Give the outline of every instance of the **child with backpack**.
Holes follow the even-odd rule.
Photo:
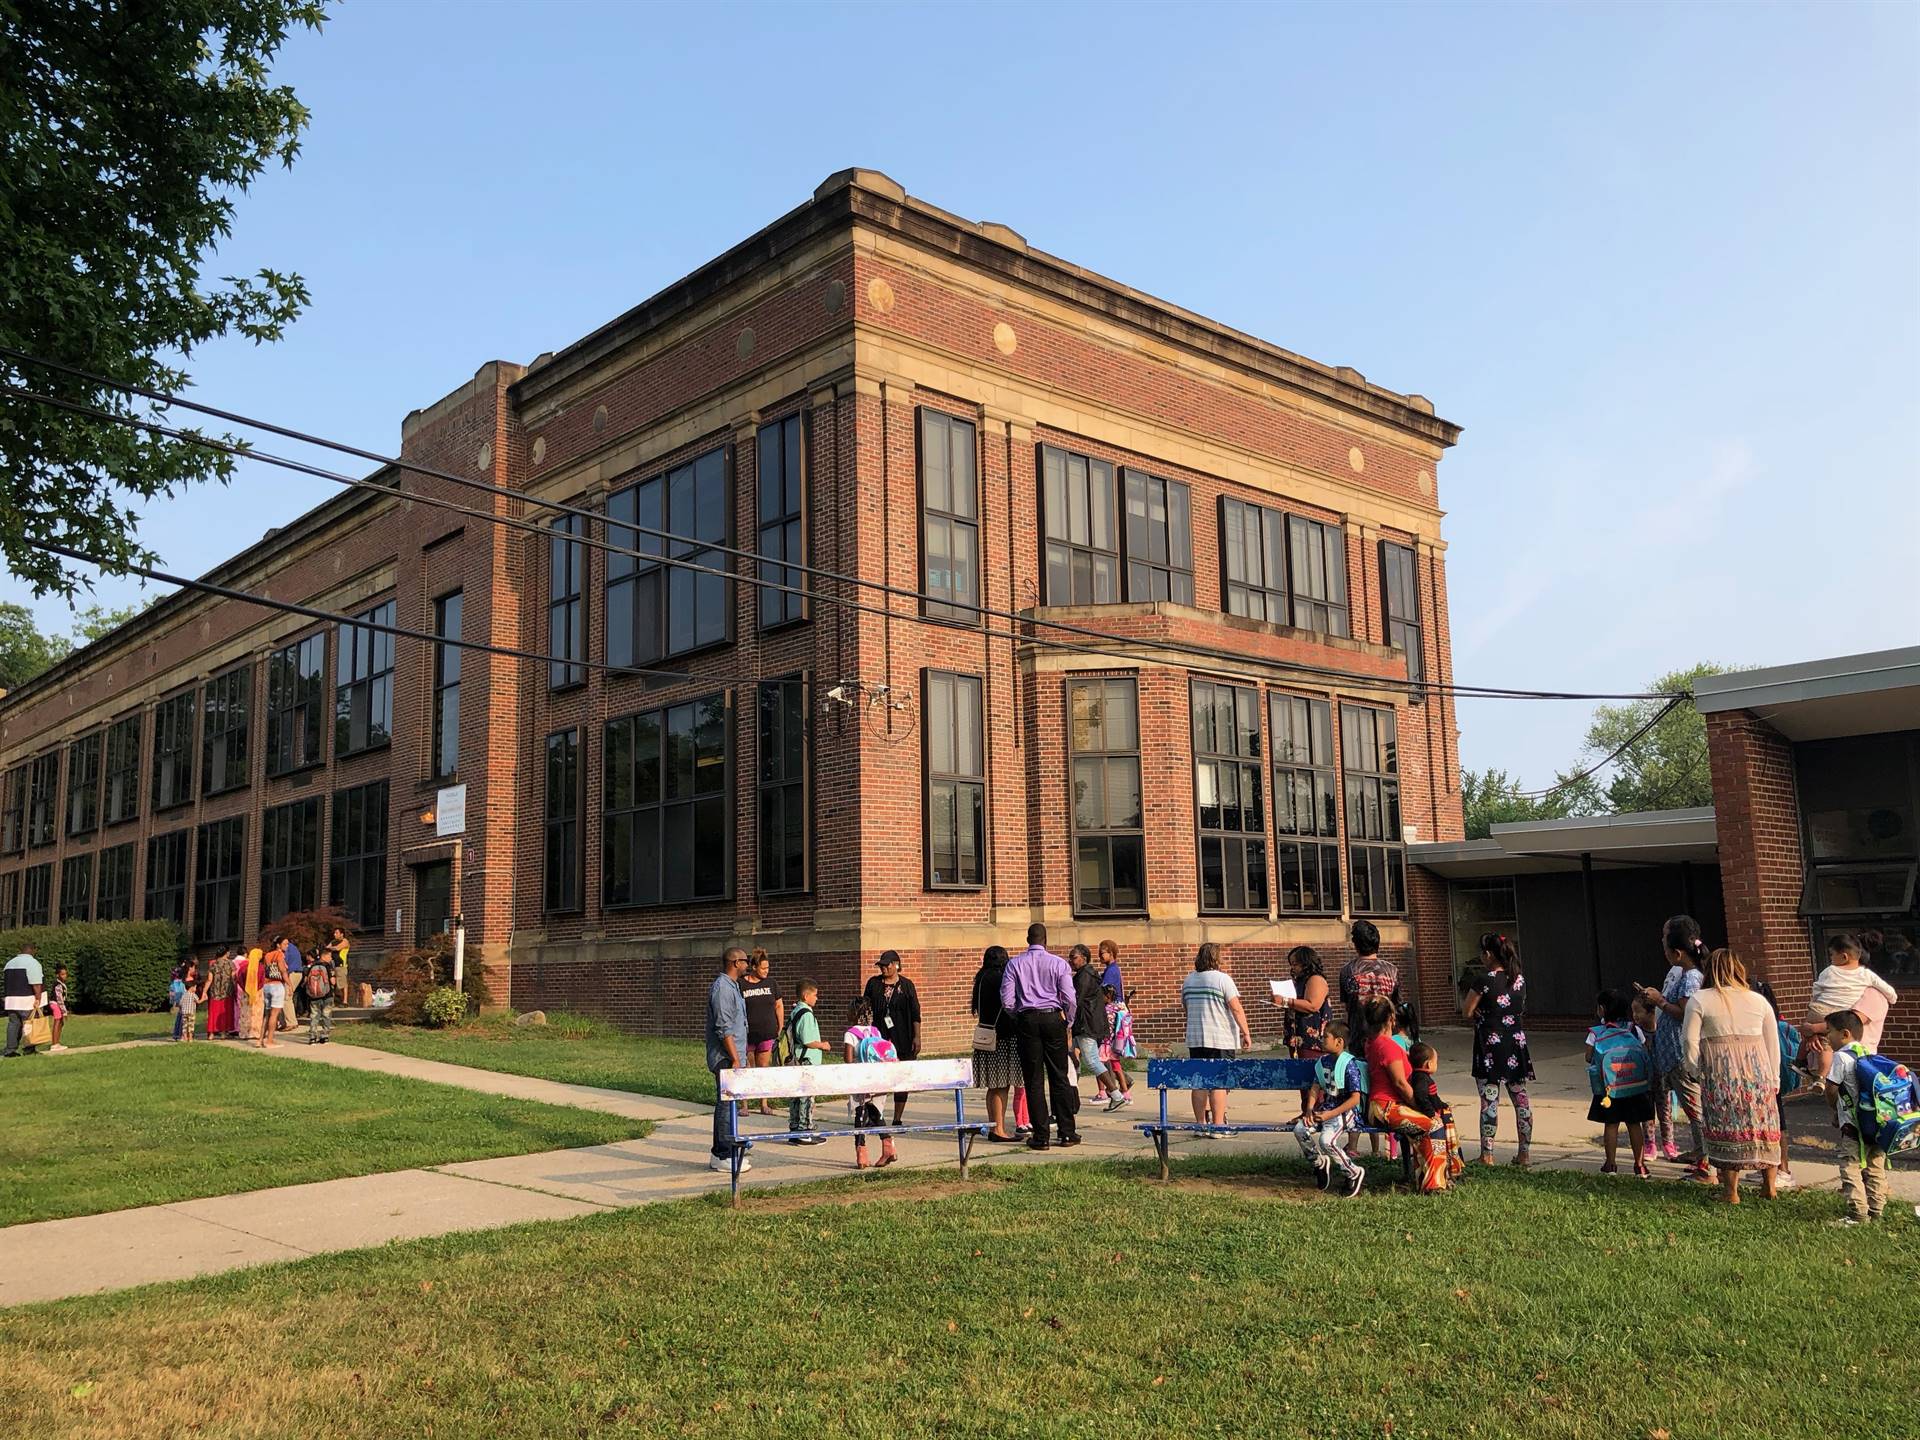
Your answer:
[[[1349,1199],[1358,1195],[1364,1183],[1364,1172],[1347,1153],[1348,1137],[1357,1126],[1366,1089],[1365,1064],[1347,1052],[1348,1028],[1342,1021],[1328,1020],[1322,1032],[1323,1055],[1314,1062],[1314,1082],[1303,1099],[1302,1111],[1292,1130],[1303,1154],[1314,1167],[1316,1187],[1323,1190],[1337,1189]]]
[[[818,996],[817,982],[804,977],[794,986],[795,1006],[786,1016],[783,1026],[783,1044],[786,1064],[812,1066],[821,1065],[830,1046],[821,1036],[815,1008]],[[803,1133],[812,1131],[812,1097],[795,1095],[790,1102],[789,1128],[793,1133],[788,1140],[789,1145],[812,1145],[826,1143],[826,1137]]]
[[[1596,1001],[1596,1024],[1588,1030],[1584,1041],[1592,1096],[1588,1117],[1590,1122],[1602,1124],[1606,1157],[1600,1173],[1617,1174],[1617,1150],[1620,1128],[1626,1125],[1637,1178],[1649,1178],[1650,1171],[1645,1152],[1648,1122],[1654,1119],[1651,1085],[1653,1064],[1644,1033],[1631,1020],[1631,1007],[1627,992],[1612,989],[1601,992]]]
[[[1137,1044],[1131,1015],[1123,997],[1113,984],[1102,985],[1109,1026],[1109,1042],[1102,1050],[1102,1059],[1108,1061],[1115,1089],[1124,1105],[1131,1102],[1131,1083],[1124,1064],[1137,1056]]]
[[[327,954],[323,953],[307,960],[298,982],[299,992],[305,997],[310,1046],[330,1042],[331,1007],[334,990],[333,966]]]
[[[858,998],[851,1005],[848,1026],[843,1037],[843,1059],[850,1064],[892,1063],[898,1059],[893,1040],[888,1039],[873,1023],[873,1006],[864,998]],[[882,1122],[880,1110],[871,1094],[849,1096],[852,1123],[856,1130],[879,1126]],[[873,1168],[882,1168],[897,1161],[893,1137],[885,1134],[882,1138],[880,1158]],[[865,1137],[856,1133],[855,1142],[857,1168],[869,1168]]]
[[[1838,1159],[1842,1194],[1849,1212],[1834,1224],[1851,1227],[1881,1219],[1887,1202],[1889,1155],[1920,1142],[1920,1083],[1907,1067],[1869,1050],[1861,1040],[1866,1026],[1858,1013],[1847,1009],[1826,1016],[1825,1038],[1832,1052],[1823,1091],[1833,1101],[1841,1138]]]

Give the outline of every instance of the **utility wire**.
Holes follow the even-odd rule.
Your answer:
[[[1515,799],[1541,799],[1580,783],[1615,761],[1647,734],[1663,719],[1677,707],[1692,700],[1690,695],[1679,695],[1671,698],[1642,726],[1605,757],[1587,769],[1540,791],[1517,792]]]
[[[617,521],[587,508],[534,498],[521,491],[418,464],[98,374],[0,344],[0,356],[50,369],[98,386],[346,454],[369,461],[632,532],[777,569],[924,603],[934,598],[924,592],[806,564],[775,561],[734,545],[698,542],[669,531]],[[1666,694],[1562,692],[1358,676],[1336,668],[1257,659],[1244,653],[1178,641],[1143,639],[1122,654],[1137,659],[1138,645],[1242,668],[1251,662],[1284,673],[1368,684],[1418,694],[1441,693],[1483,698],[1597,701],[1667,699]],[[230,454],[246,456],[335,482],[402,493],[391,487],[180,430],[13,386],[0,386],[4,393],[93,416],[107,422],[147,429]],[[651,563],[679,566],[864,610],[894,620],[953,627],[931,617],[864,605],[845,597],[707,567],[680,557],[650,554],[580,535],[569,539]],[[990,607],[942,600],[944,604],[986,617],[1078,635],[1109,646],[1126,641],[1092,627]],[[1061,649],[1079,648],[1021,633],[1011,638]],[[510,523],[513,518],[466,510],[495,523]],[[424,495],[406,492],[421,503],[453,505]],[[1113,650],[1089,650],[1083,653],[1115,655]],[[534,533],[550,534],[544,526],[533,525]]]

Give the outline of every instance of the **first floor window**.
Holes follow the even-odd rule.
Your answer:
[[[61,923],[88,921],[92,918],[93,894],[93,855],[89,853],[66,857],[63,862],[60,880],[59,917]]]
[[[330,900],[361,928],[376,929],[384,924],[388,838],[389,781],[383,780],[333,793],[333,833],[329,886]]]
[[[147,843],[146,887],[143,915],[146,920],[166,920],[183,927],[186,920],[189,832],[183,829],[151,837]]]
[[[200,825],[198,835],[193,934],[195,944],[231,943],[239,941],[242,933],[243,895],[246,864],[244,816]]]
[[[1268,904],[1261,752],[1261,722],[1258,693],[1254,687],[1195,680],[1191,687],[1192,740],[1196,771],[1196,810],[1201,910],[1234,913],[1264,913]]]
[[[1269,696],[1275,839],[1279,911],[1290,914],[1339,914],[1341,890],[1338,836],[1338,798],[1329,701],[1273,692]]]
[[[1355,915],[1397,915],[1406,911],[1405,861],[1397,772],[1397,724],[1395,711],[1342,704],[1341,718],[1350,897]]]
[[[102,921],[123,921],[131,918],[134,865],[134,846],[131,841],[102,851],[99,858],[95,919]]]
[[[26,927],[45,926],[51,921],[52,863],[47,862],[27,868],[22,874],[21,926]]]
[[[0,930],[14,929],[18,921],[22,872],[16,870],[0,876]]]
[[[795,677],[761,684],[758,693],[758,742],[759,890],[761,894],[800,892],[808,888],[809,734],[805,679]]]
[[[925,674],[923,711],[925,730],[926,883],[929,888],[975,888],[985,884],[985,768],[983,727],[982,682],[979,677],[931,670]]]
[[[1074,841],[1075,905],[1076,913],[1137,912],[1146,909],[1144,878],[1144,833],[1136,686],[1131,678],[1074,680],[1067,685]]]
[[[546,737],[546,788],[544,909],[550,913],[575,911],[581,908],[581,830],[580,823],[582,772],[579,730],[568,730]]]
[[[264,926],[287,915],[316,908],[321,827],[321,799],[313,797],[267,810],[262,817],[262,883],[259,922]]]
[[[731,792],[728,696],[724,691],[693,701],[610,721],[606,728],[604,764],[603,876],[604,902],[608,907],[681,903],[725,898],[730,892]]]

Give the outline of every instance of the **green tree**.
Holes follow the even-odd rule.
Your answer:
[[[1572,813],[1573,795],[1566,791],[1557,791],[1541,796],[1529,795],[1523,791],[1519,781],[1505,771],[1491,768],[1479,771],[1462,770],[1461,783],[1467,839],[1488,838],[1492,825],[1542,819],[1562,818]]]
[[[185,365],[200,345],[234,332],[260,343],[278,339],[310,298],[299,276],[264,268],[251,276],[203,277],[202,266],[232,227],[236,199],[274,161],[291,166],[309,115],[290,88],[270,83],[268,67],[294,28],[319,29],[325,18],[325,0],[0,0],[0,327],[0,345],[149,388],[175,392],[190,383]],[[233,473],[233,457],[0,392],[0,558],[38,594],[74,595],[86,572],[37,547],[51,541],[85,551],[111,573],[151,558],[137,538],[138,502]],[[147,402],[0,354],[0,384],[133,418],[156,413]]]
[[[1679,704],[1662,716],[1648,733],[1628,745],[1629,738],[1646,726],[1667,703],[1659,699],[1596,707],[1585,741],[1580,769],[1587,769],[1626,744],[1626,748],[1594,776],[1594,786],[1606,810],[1614,813],[1705,806],[1713,803],[1704,719],[1692,703]],[[1647,687],[1650,692],[1690,695],[1696,680],[1734,667],[1705,663],[1661,676]]]
[[[70,643],[63,637],[46,635],[39,631],[30,610],[25,606],[9,602],[0,604],[0,690],[11,690],[48,669],[69,651]]]
[[[76,612],[76,620],[71,633],[71,646],[76,649],[99,640],[110,632],[139,615],[146,607],[145,602],[109,609],[96,603]]]

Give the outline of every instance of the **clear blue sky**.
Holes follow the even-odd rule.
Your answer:
[[[1920,11],[1911,5],[1514,7],[798,6],[360,3],[290,47],[280,71],[314,111],[302,158],[244,198],[222,269],[270,264],[305,274],[314,305],[277,347],[215,346],[197,362],[200,397],[383,450],[397,446],[399,421],[497,357],[523,361],[578,337],[802,201],[830,171],[865,164],[957,214],[1011,224],[1035,245],[1295,350],[1432,399],[1466,434],[1441,467],[1457,674],[1466,681],[1606,691],[1703,659],[1767,664],[1920,641],[1920,91]],[[156,506],[141,532],[171,567],[198,574],[332,488],[258,468],[233,486]],[[1586,707],[1479,703],[1462,706],[1463,758],[1544,784],[1578,749]],[[40,602],[44,622],[65,628],[64,606]]]

